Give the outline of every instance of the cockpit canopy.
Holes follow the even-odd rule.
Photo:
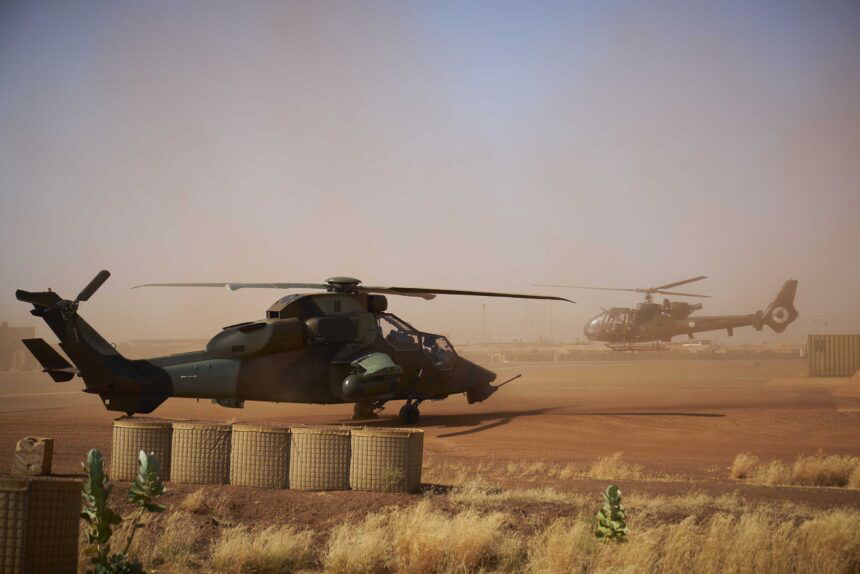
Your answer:
[[[456,352],[446,337],[439,335],[417,331],[410,325],[395,315],[388,313],[380,313],[379,318],[379,334],[394,350],[403,352],[414,351],[420,351],[427,355],[438,369],[444,371],[453,369],[457,358]]]
[[[613,308],[596,316],[587,322],[583,330],[586,337],[590,340],[599,340],[608,331],[615,331],[624,326],[634,323],[636,319],[636,311],[628,308]]]

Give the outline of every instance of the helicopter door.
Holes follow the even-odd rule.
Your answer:
[[[630,329],[630,323],[632,320],[632,313],[630,313],[626,310],[611,310],[606,318],[605,324],[608,332],[614,335],[626,335]]]

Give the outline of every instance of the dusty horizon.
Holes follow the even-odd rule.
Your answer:
[[[429,302],[390,297],[390,309],[423,330],[448,334],[455,344],[489,339],[582,339],[582,325],[603,307],[636,305],[640,295],[533,287],[534,282],[641,288],[703,274],[694,291],[708,294],[702,314],[751,313],[766,306],[787,278],[798,279],[798,320],[781,336],[744,327],[722,342],[803,341],[808,333],[860,333],[860,260],[851,249],[860,243],[860,96],[860,6],[848,2],[691,5],[673,2],[656,10],[625,2],[609,6],[542,4],[515,6],[444,3],[191,5],[121,3],[105,6],[11,2],[0,13],[0,314],[11,325],[38,325],[38,334],[52,338],[13,291],[53,289],[71,299],[100,268],[114,274],[80,313],[110,340],[209,337],[224,325],[262,317],[279,291],[128,289],[135,284],[168,281],[321,281],[334,275],[354,275],[366,283],[543,293],[573,298],[579,305],[446,297]]]

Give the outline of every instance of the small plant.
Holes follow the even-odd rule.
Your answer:
[[[159,475],[159,465],[155,456],[141,451],[139,455],[139,471],[129,490],[128,501],[137,507],[123,550],[118,553],[111,553],[111,538],[114,532],[114,527],[122,523],[122,518],[109,507],[109,498],[112,486],[104,472],[104,459],[98,449],[91,449],[88,454],[86,462],[82,464],[87,477],[82,488],[83,509],[80,515],[86,523],[86,535],[87,547],[84,551],[93,567],[87,570],[87,574],[139,574],[145,572],[137,559],[127,557],[136,531],[144,526],[140,523],[144,512],[158,513],[165,509],[161,506],[155,503],[154,499],[162,495],[165,489]]]
[[[382,473],[383,487],[386,492],[391,492],[399,489],[405,478],[405,474],[402,469],[391,467],[386,467]]]
[[[609,485],[603,495],[604,503],[596,516],[595,536],[599,539],[620,541],[624,539],[628,532],[628,528],[626,524],[626,512],[622,504],[620,489],[614,485]]]

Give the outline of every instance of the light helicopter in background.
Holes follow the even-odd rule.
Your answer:
[[[616,307],[604,310],[585,324],[583,331],[588,340],[602,342],[612,349],[619,351],[665,349],[659,344],[670,341],[675,336],[686,335],[692,340],[697,333],[724,329],[730,337],[736,327],[751,326],[760,332],[766,324],[776,333],[781,333],[799,316],[794,304],[798,281],[793,279],[787,280],[773,301],[764,309],[750,314],[711,316],[692,314],[703,308],[701,303],[691,304],[686,302],[663,299],[662,304],[653,302],[653,295],[658,294],[680,297],[708,298],[709,295],[672,291],[670,289],[705,279],[707,276],[699,276],[654,287],[644,288],[612,288],[574,285],[536,284],[536,286],[635,292],[644,294],[644,301],[634,308]]]

